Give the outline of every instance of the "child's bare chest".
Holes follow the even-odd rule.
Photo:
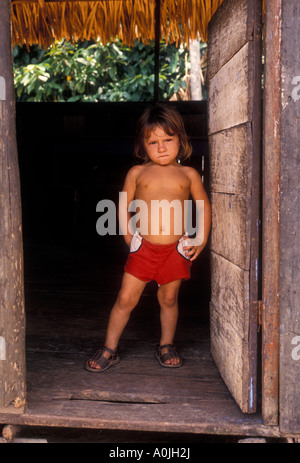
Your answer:
[[[152,199],[171,199],[176,197],[184,199],[189,197],[190,183],[189,179],[187,176],[180,168],[171,170],[162,168],[163,169],[145,169],[138,178],[136,194],[137,198],[147,199],[149,196]]]

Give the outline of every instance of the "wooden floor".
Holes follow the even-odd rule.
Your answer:
[[[277,429],[263,426],[259,414],[245,415],[240,412],[222,380],[209,353],[209,320],[208,313],[209,291],[209,272],[205,256],[192,267],[193,279],[182,284],[180,299],[180,317],[175,341],[184,362],[181,369],[167,369],[160,366],[154,356],[155,348],[160,336],[159,309],[156,297],[157,286],[154,282],[147,285],[139,304],[133,313],[120,342],[121,362],[102,374],[94,374],[85,370],[85,363],[103,341],[109,314],[120,285],[126,249],[120,244],[112,245],[110,241],[103,252],[63,246],[32,247],[25,251],[26,306],[27,316],[27,375],[28,403],[26,412],[22,415],[12,415],[8,421],[31,425],[97,428],[246,435],[260,435],[277,436]]]

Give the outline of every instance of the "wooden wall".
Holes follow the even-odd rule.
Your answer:
[[[280,192],[280,268],[279,291],[280,319],[280,431],[287,433],[300,433],[300,234],[299,230],[300,224],[300,100],[300,78],[293,80],[296,76],[300,76],[300,5],[298,0],[292,0],[288,2],[282,2],[282,33],[281,92],[281,135]]]

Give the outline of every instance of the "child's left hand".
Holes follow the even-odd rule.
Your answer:
[[[187,257],[190,257],[190,261],[192,261],[196,259],[200,254],[204,248],[205,247],[205,243],[201,243],[200,245],[196,244],[192,244],[193,239],[190,239],[188,240],[192,242],[188,244],[189,245],[183,247],[183,251],[184,250]]]

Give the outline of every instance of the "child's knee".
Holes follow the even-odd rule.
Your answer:
[[[133,310],[133,308],[137,305],[139,298],[138,296],[126,290],[120,290],[118,297],[118,304],[120,309],[127,310]]]
[[[177,292],[170,292],[167,291],[163,292],[158,292],[158,299],[160,304],[165,307],[172,307],[176,305],[177,303]]]

